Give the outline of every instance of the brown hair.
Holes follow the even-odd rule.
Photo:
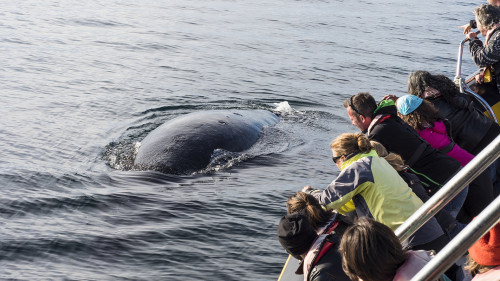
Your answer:
[[[381,157],[385,159],[395,170],[399,172],[404,170],[408,168],[404,163],[404,162],[401,156],[397,154],[393,153],[389,153],[385,147],[380,143],[376,141],[371,140],[370,143],[377,153],[379,157]]]
[[[344,271],[351,280],[356,281],[360,278],[364,281],[381,281],[392,280],[398,268],[406,261],[407,253],[403,248],[399,240],[394,233],[388,226],[368,218],[360,218],[350,227],[346,231],[342,237],[339,248],[342,258],[342,266]]]
[[[337,153],[337,156],[341,155],[345,155],[345,156],[349,155],[353,153],[366,153],[373,149],[368,138],[364,134],[358,133],[344,133],[340,135],[330,143],[330,148]]]
[[[315,230],[325,225],[331,218],[333,214],[331,211],[326,211],[320,204],[315,197],[309,194],[302,192],[298,192],[288,198],[287,205],[287,213],[290,214],[296,212],[304,212],[307,216],[310,223]]]
[[[430,101],[423,99],[421,105],[414,110],[410,113],[406,115],[398,114],[401,119],[403,120],[416,130],[418,131],[423,130],[429,125],[433,124],[440,119],[439,112],[438,110]]]
[[[361,114],[362,116],[373,118],[373,113],[377,106],[375,99],[367,92],[361,92],[357,94],[344,101],[344,107],[346,108],[350,107],[354,107],[352,112],[357,118]]]

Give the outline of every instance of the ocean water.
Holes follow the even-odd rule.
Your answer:
[[[339,173],[331,161],[328,143],[340,133],[355,132],[342,105],[345,99],[360,91],[369,91],[378,99],[387,94],[404,95],[408,73],[418,69],[454,76],[458,46],[464,36],[458,27],[473,18],[472,9],[483,2],[375,0],[354,1],[332,0],[263,1],[259,0],[112,1],[42,1],[29,0],[4,2],[0,14],[0,88],[0,280],[276,280],[287,256],[276,239],[276,227],[285,210],[286,199],[305,185],[324,187]],[[281,120],[275,127],[265,128],[255,146],[201,173],[180,176],[135,170],[132,164],[136,145],[152,130],[168,120],[188,113],[214,109],[283,109]],[[464,54],[464,73],[475,69],[467,50]],[[292,108],[283,110],[284,101]]]

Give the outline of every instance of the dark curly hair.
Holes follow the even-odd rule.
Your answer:
[[[461,93],[458,87],[452,80],[445,76],[440,74],[434,75],[426,71],[417,71],[410,74],[408,81],[408,93],[419,97],[424,99],[424,93],[429,86],[439,91],[442,97],[450,104],[457,106],[459,106],[453,98]]]
[[[412,112],[406,115],[399,114],[400,117],[413,128],[418,131],[425,129],[429,125],[433,124],[440,119],[439,112],[438,110],[431,102],[424,99],[421,105]]]

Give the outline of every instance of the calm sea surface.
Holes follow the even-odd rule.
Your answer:
[[[287,256],[276,239],[276,225],[284,213],[286,198],[308,184],[325,187],[338,173],[330,158],[329,142],[340,133],[356,131],[349,121],[342,105],[344,99],[360,91],[370,91],[377,99],[388,93],[405,94],[408,73],[421,69],[453,76],[458,46],[463,37],[459,26],[473,18],[472,9],[483,2],[415,1],[333,1],[194,0],[98,1],[28,1],[4,1],[0,13],[0,188],[0,279],[21,280],[276,280]],[[207,173],[183,176],[175,176],[131,169],[135,145],[157,126],[175,117],[192,112],[215,109],[272,109],[286,100],[294,111],[284,116],[277,126],[265,129],[258,143],[249,150]],[[464,55],[465,70],[474,69],[467,51]]]

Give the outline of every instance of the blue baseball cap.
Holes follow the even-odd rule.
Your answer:
[[[420,98],[414,95],[406,95],[399,98],[398,97],[397,104],[397,108],[399,113],[403,115],[406,115],[411,113],[412,112],[421,105],[423,100]]]

